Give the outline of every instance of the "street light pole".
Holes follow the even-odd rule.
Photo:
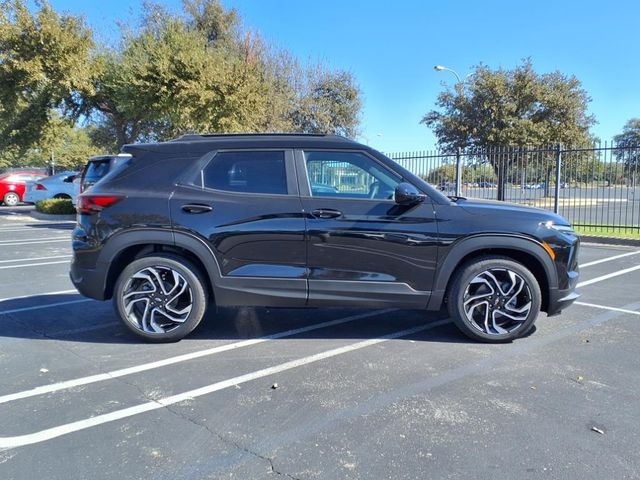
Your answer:
[[[457,197],[461,196],[462,167],[460,150],[458,148],[456,151],[456,171],[455,194]],[[441,72],[442,71],[447,71],[451,73],[457,78],[456,90],[458,85],[461,87],[459,93],[464,96],[464,84],[461,78],[458,73],[454,70],[445,66],[441,65],[437,65],[433,67],[435,71]]]
[[[435,71],[447,71],[453,74],[456,78],[459,84],[463,83],[461,79],[461,78],[456,71],[450,68],[441,65],[437,65],[433,67]]]

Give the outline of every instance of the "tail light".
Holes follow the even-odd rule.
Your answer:
[[[76,209],[79,214],[87,214],[89,215],[97,213],[121,201],[125,197],[117,195],[91,195],[83,194],[78,196]]]
[[[47,189],[44,185],[40,183],[36,183],[35,186],[35,190],[47,190]]]

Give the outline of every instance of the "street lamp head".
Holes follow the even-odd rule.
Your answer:
[[[446,70],[446,67],[441,65],[437,65],[433,67],[435,71],[441,71]]]

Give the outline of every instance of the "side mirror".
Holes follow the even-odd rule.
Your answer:
[[[416,187],[411,184],[403,182],[396,186],[395,190],[394,199],[397,204],[407,206],[416,204],[423,201],[425,199],[425,195],[421,194]]]

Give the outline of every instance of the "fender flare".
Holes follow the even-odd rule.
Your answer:
[[[98,259],[98,264],[104,265],[104,271],[109,273],[105,276],[105,290],[112,274],[111,269],[113,262],[120,253],[131,246],[156,244],[183,248],[198,258],[205,269],[205,273],[208,277],[215,296],[221,275],[217,258],[206,242],[193,234],[165,229],[157,228],[140,228],[114,234],[105,244]]]
[[[481,234],[468,237],[453,243],[447,256],[441,261],[435,275],[434,286],[427,308],[429,310],[437,310],[441,308],[449,281],[454,272],[464,257],[470,254],[485,250],[498,249],[515,250],[533,256],[542,267],[545,273],[547,284],[550,292],[558,287],[557,272],[553,261],[540,242],[528,237],[504,234],[500,235],[494,234]]]

